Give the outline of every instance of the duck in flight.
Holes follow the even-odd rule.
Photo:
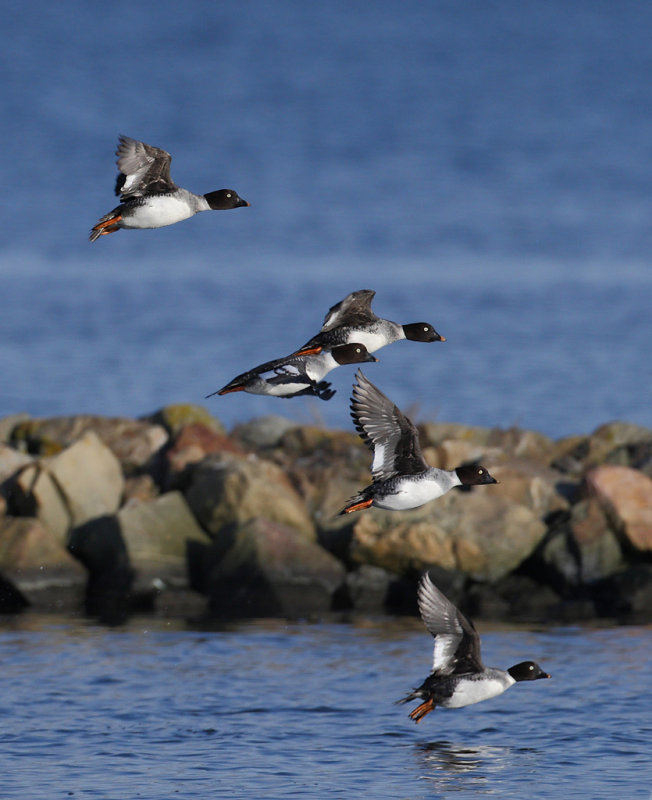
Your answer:
[[[438,706],[446,708],[459,708],[489,699],[501,694],[517,682],[550,678],[535,661],[523,661],[506,670],[484,667],[481,658],[480,638],[472,622],[459,611],[432,582],[427,572],[421,579],[418,590],[418,603],[421,617],[426,627],[434,638],[433,664],[432,671],[423,684],[398,702],[404,703],[417,699],[424,701],[408,714],[416,723]]]
[[[364,344],[369,352],[373,352],[382,347],[401,339],[423,342],[446,341],[445,337],[441,336],[430,323],[420,322],[403,325],[377,316],[371,309],[371,303],[376,293],[372,290],[360,290],[351,293],[329,309],[320,332],[303,345],[297,352],[303,354],[319,352],[321,348],[356,342]]]
[[[464,465],[450,471],[429,466],[422,456],[417,428],[359,369],[356,376],[351,402],[351,415],[359,435],[373,452],[373,460],[371,468],[373,483],[354,496],[339,513],[346,514],[374,506],[391,510],[404,510],[418,507],[440,497],[455,486],[493,484],[498,483],[483,466],[478,464]]]
[[[89,238],[92,243],[102,236],[124,229],[140,229],[157,228],[173,224],[206,210],[224,210],[251,205],[231,189],[223,189],[203,195],[198,195],[177,186],[170,177],[171,155],[164,150],[125,136],[120,136],[116,152],[119,174],[116,181],[115,194],[120,197],[121,204],[102,217],[92,229]]]
[[[378,359],[371,355],[363,344],[351,343],[331,348],[322,349],[318,354],[295,354],[264,363],[236,377],[221,389],[207,396],[220,395],[240,391],[286,398],[307,395],[316,396],[323,400],[329,400],[335,393],[329,382],[323,380],[326,374],[340,365],[367,362],[376,362]]]

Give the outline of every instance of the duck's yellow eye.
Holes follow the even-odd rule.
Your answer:
[[[483,472],[483,469],[480,469],[478,470],[478,474],[481,474],[479,475],[483,474],[484,470]]]

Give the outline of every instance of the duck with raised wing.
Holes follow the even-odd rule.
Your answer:
[[[119,172],[114,193],[120,197],[121,203],[110,212],[104,215],[92,229],[89,238],[92,243],[101,236],[116,232],[120,229],[144,229],[157,228],[173,224],[206,210],[225,210],[251,205],[231,189],[223,189],[203,195],[198,195],[177,186],[170,177],[171,155],[164,150],[125,136],[120,136],[116,153]]]
[[[371,309],[371,303],[376,293],[372,290],[360,290],[351,293],[329,309],[320,332],[300,348],[297,353],[317,353],[323,348],[354,342],[364,343],[370,353],[382,347],[396,341],[403,339],[422,342],[447,341],[434,328],[431,324],[423,322],[411,323],[403,325],[377,316]]]
[[[367,350],[363,344],[352,343],[332,348],[324,349],[317,354],[292,355],[264,363],[236,377],[221,389],[207,396],[220,395],[240,391],[286,398],[307,395],[316,396],[323,400],[329,400],[335,393],[329,382],[323,380],[326,374],[340,365],[378,361]]]
[[[351,499],[339,514],[351,513],[372,506],[392,510],[404,510],[418,507],[440,497],[455,486],[493,484],[498,483],[483,466],[478,464],[464,465],[450,471],[429,466],[422,456],[417,428],[385,395],[358,370],[351,400],[351,413],[356,429],[363,440],[373,452],[372,473],[373,483]]]
[[[457,609],[433,583],[427,572],[422,576],[418,590],[418,603],[421,616],[426,627],[434,638],[433,670],[420,687],[398,702],[403,703],[418,699],[424,701],[409,714],[410,718],[417,722],[438,706],[446,708],[459,708],[489,699],[501,694],[517,682],[551,678],[533,661],[520,662],[506,670],[486,667],[482,664],[480,638],[472,622]]]

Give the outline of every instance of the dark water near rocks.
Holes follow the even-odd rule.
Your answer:
[[[616,417],[652,426],[651,370],[649,364],[652,228],[651,5],[637,2],[460,3],[385,0],[372,4],[244,1],[237,3],[114,2],[110,8],[73,0],[64,4],[26,2],[13,6],[0,31],[4,211],[0,247],[0,415],[22,410],[38,416],[89,412],[140,416],[171,402],[198,402],[244,369],[290,351],[316,332],[327,308],[355,288],[376,288],[376,311],[399,321],[430,320],[450,340],[444,345],[396,344],[368,372],[395,401],[425,418],[507,427],[515,423],[555,435],[585,431]],[[122,232],[91,245],[85,240],[91,224],[113,205],[114,149],[119,132],[143,139],[173,152],[173,178],[196,191],[234,186],[253,208],[198,217],[160,231]],[[274,412],[347,428],[352,368],[332,373],[337,395],[329,404],[304,398],[288,402],[248,396],[213,398],[208,404],[227,424]]]
[[[652,712],[650,628],[516,630],[484,631],[483,644],[486,663],[508,666],[526,655],[538,659],[554,679],[514,687],[501,697],[458,711],[436,711],[417,726],[406,717],[410,707],[392,703],[425,676],[431,663],[430,637],[416,620],[359,621],[355,624],[252,622],[217,631],[188,630],[173,624],[133,619],[124,630],[107,630],[68,620],[24,617],[1,623],[0,768],[3,798],[104,798],[112,800],[186,798],[289,798],[355,797],[418,800],[422,798],[649,798],[651,782]]]

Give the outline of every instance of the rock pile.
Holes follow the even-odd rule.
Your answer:
[[[297,425],[277,416],[255,420],[229,432],[201,406],[170,406],[141,421],[88,416],[42,419],[17,416],[0,420],[0,611],[12,612],[29,605],[68,612],[80,609],[114,623],[136,610],[216,616],[303,615],[339,610],[369,613],[414,611],[416,579],[423,570],[432,568],[442,589],[470,615],[546,621],[569,621],[601,616],[640,621],[652,619],[652,430],[626,423],[608,423],[589,435],[553,440],[532,431],[475,428],[454,424],[427,423],[419,427],[425,458],[434,466],[449,469],[479,459],[501,483],[492,492],[455,490],[423,507],[403,513],[372,510],[339,518],[337,512],[369,479],[369,453],[356,434]]]

